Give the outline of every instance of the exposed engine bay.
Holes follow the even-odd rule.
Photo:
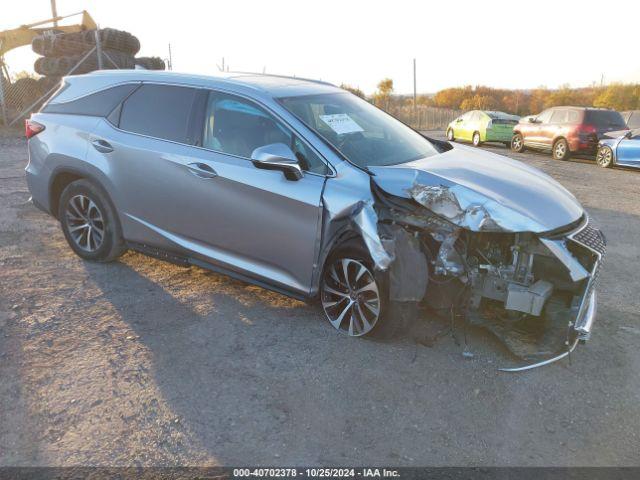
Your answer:
[[[567,356],[579,341],[588,339],[593,312],[588,312],[591,303],[595,303],[593,287],[605,249],[605,240],[600,231],[591,227],[586,216],[558,231],[541,234],[503,232],[498,222],[479,206],[462,210],[444,188],[431,189],[430,201],[425,200],[425,189],[413,195],[412,201],[391,195],[372,185],[376,202],[371,209],[375,212],[380,242],[377,246],[371,237],[368,246],[373,255],[377,252],[381,267],[389,270],[391,300],[397,302],[414,302],[446,316],[455,312],[469,324],[486,328],[502,341],[513,354],[530,362],[538,362],[521,369],[531,368]],[[449,220],[452,216],[468,225],[474,225],[479,231],[464,228]]]

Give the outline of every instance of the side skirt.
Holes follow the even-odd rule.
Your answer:
[[[281,285],[270,283],[263,280],[252,277],[215,264],[186,255],[169,251],[137,242],[127,242],[127,247],[140,253],[184,267],[197,266],[244,282],[250,284],[302,301],[307,302],[312,299],[309,295],[305,295],[287,288]]]

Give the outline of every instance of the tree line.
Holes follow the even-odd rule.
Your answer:
[[[542,87],[530,90],[518,90],[500,89],[483,86],[470,86],[449,88],[438,91],[435,95],[417,95],[417,105],[422,105],[460,110],[499,110],[518,115],[534,114],[550,107],[564,105],[602,107],[620,111],[640,109],[640,84],[613,84],[605,86],[594,86],[578,88],[572,88],[568,85],[564,85],[557,89]],[[413,105],[413,97],[394,95],[393,79],[386,78],[379,83],[374,94],[368,97],[359,89],[343,84],[342,87],[386,110],[392,110],[399,107]]]

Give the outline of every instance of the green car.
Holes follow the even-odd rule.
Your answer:
[[[446,133],[448,141],[461,140],[472,142],[474,146],[478,146],[484,142],[498,142],[503,143],[508,147],[510,147],[514,127],[518,122],[520,117],[502,112],[498,111],[489,111],[473,110],[466,113],[449,123]]]

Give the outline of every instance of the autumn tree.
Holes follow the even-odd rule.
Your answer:
[[[357,87],[353,87],[347,84],[343,83],[340,86],[340,88],[348,91],[357,96],[361,98],[365,98],[366,97],[363,91]]]
[[[393,80],[389,78],[385,78],[378,83],[376,91],[373,96],[374,103],[381,108],[388,109],[390,102],[390,98],[394,90]]]
[[[597,107],[612,108],[620,111],[629,110],[640,109],[640,84],[631,84],[627,85],[621,84],[613,84],[598,92],[592,104]]]

